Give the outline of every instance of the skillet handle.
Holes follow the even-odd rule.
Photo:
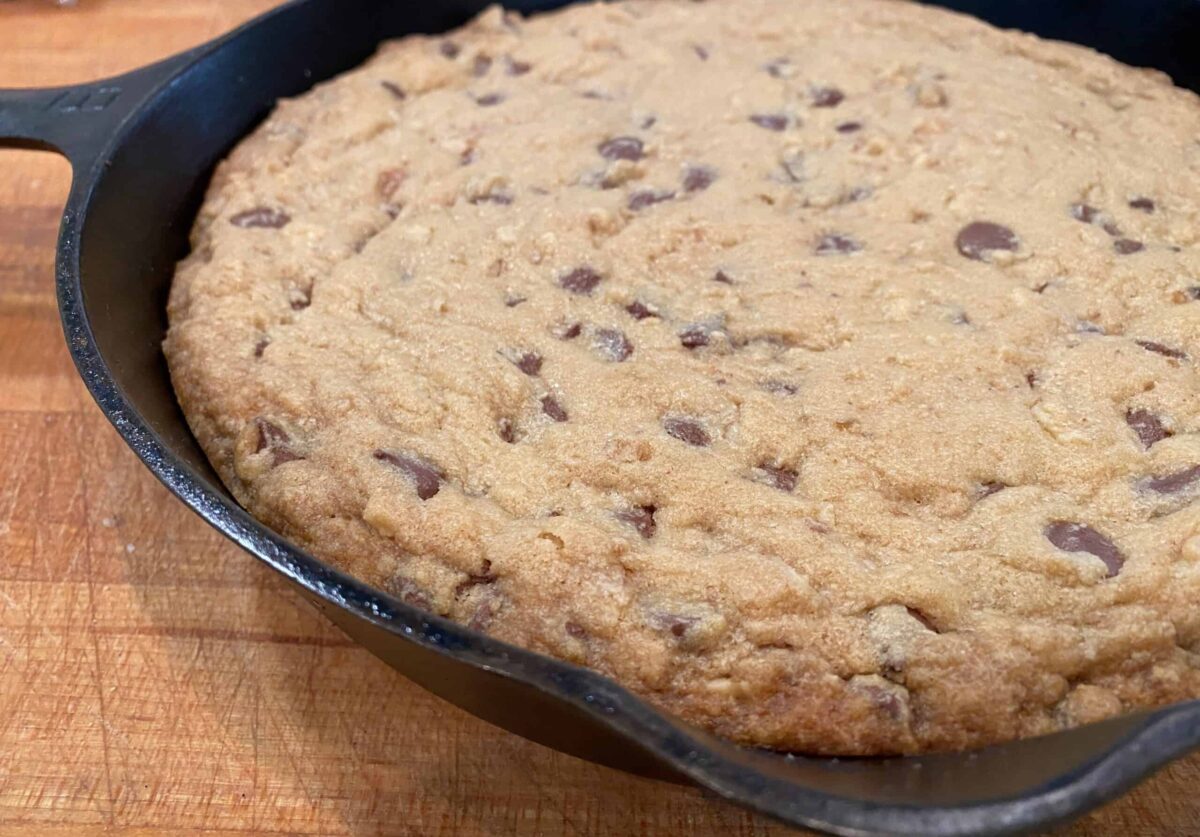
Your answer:
[[[203,51],[200,47],[127,74],[96,82],[55,88],[0,90],[0,147],[54,151],[66,156],[77,171],[96,161],[125,120],[134,113],[149,94],[171,80]]]

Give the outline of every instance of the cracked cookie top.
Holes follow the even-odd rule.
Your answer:
[[[832,754],[883,754],[961,748],[1051,731],[1200,693],[1200,106],[1160,75],[928,7],[872,0],[633,0],[524,19],[492,8],[459,32],[388,42],[368,64],[281,105],[218,169],[172,289],[166,354],[186,418],[226,484],[249,510],[295,542],[404,600],[496,636],[606,673],[667,710],[743,743]]]

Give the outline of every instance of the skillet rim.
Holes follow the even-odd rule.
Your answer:
[[[292,0],[220,37],[165,61],[123,76],[137,101],[116,119],[112,132],[90,153],[71,147],[75,175],[63,217],[56,257],[56,284],[61,319],[71,356],[92,397],[126,443],[166,488],[214,528],[311,595],[402,640],[408,640],[442,656],[518,682],[546,696],[569,703],[691,783],[706,787],[724,798],[786,822],[839,834],[923,833],[931,835],[1002,834],[1051,825],[1079,815],[1128,788],[1167,763],[1200,745],[1200,700],[1146,712],[1143,723],[1097,758],[1025,794],[975,805],[912,805],[863,801],[809,789],[766,775],[719,752],[735,746],[682,724],[599,673],[508,644],[400,602],[294,546],[256,520],[231,499],[208,487],[208,481],[179,458],[148,424],[119,386],[94,337],[82,285],[82,242],[89,209],[105,181],[106,163],[169,96],[180,80],[261,27],[323,0]]]

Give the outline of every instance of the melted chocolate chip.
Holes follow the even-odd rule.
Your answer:
[[[1093,224],[1101,214],[1100,210],[1090,205],[1079,203],[1075,203],[1070,206],[1070,214],[1074,219],[1083,223]]]
[[[524,75],[530,72],[532,68],[531,64],[527,62],[508,58],[506,62],[506,70],[509,76],[519,76]]]
[[[1193,301],[1200,301],[1200,285],[1195,286],[1191,286],[1185,289],[1185,294]]]
[[[454,59],[460,54],[461,48],[458,44],[452,41],[446,40],[439,43],[439,51],[442,56],[448,59]]]
[[[1007,488],[1006,484],[1000,482],[990,481],[980,485],[977,491],[977,499],[981,500],[991,496]]]
[[[1117,253],[1121,255],[1128,255],[1136,253],[1143,250],[1146,246],[1141,242],[1136,240],[1125,238],[1120,238],[1114,241],[1114,248]]]
[[[785,114],[777,114],[754,114],[749,117],[749,121],[758,126],[767,130],[782,132],[788,127],[789,119]]]
[[[261,358],[265,352],[266,348],[269,346],[270,342],[269,338],[265,337],[261,337],[256,343],[254,347],[253,352],[255,358]]]
[[[657,510],[656,506],[649,505],[634,507],[616,512],[615,515],[617,519],[632,526],[643,539],[651,539],[656,533],[657,526],[654,516]]]
[[[982,221],[975,221],[962,228],[956,238],[956,246],[960,254],[972,260],[984,260],[986,252],[1001,250],[1013,252],[1019,249],[1020,243],[1015,233],[1009,228],[992,222]]]
[[[617,329],[603,328],[597,330],[594,335],[593,345],[603,357],[613,362],[622,362],[628,359],[633,353],[634,347],[623,332]]]
[[[663,429],[672,437],[689,445],[699,447],[705,447],[711,444],[711,436],[699,422],[693,419],[684,417],[667,417],[662,420]]]
[[[1159,417],[1145,409],[1128,410],[1125,416],[1126,423],[1135,433],[1144,448],[1149,449],[1158,442],[1174,434],[1165,426]]]
[[[443,478],[442,473],[430,463],[416,456],[404,454],[399,454],[379,449],[375,451],[373,455],[376,460],[390,465],[401,471],[413,485],[419,498],[423,501],[427,500],[438,494]]]
[[[1145,212],[1149,214],[1156,212],[1156,204],[1154,200],[1146,197],[1137,197],[1128,202],[1129,207]]]
[[[819,87],[811,91],[812,106],[819,108],[830,108],[838,106],[845,98],[844,92],[834,87]]]
[[[519,295],[507,295],[504,301],[505,306],[511,308],[516,307],[527,301],[527,298]]]
[[[672,191],[645,189],[636,191],[630,195],[627,206],[632,211],[639,211],[658,203],[675,199],[676,193]]]
[[[603,277],[591,267],[586,265],[578,267],[563,275],[558,280],[560,287],[572,293],[580,295],[588,295],[599,285]]]
[[[482,107],[489,107],[497,105],[504,101],[506,97],[502,94],[493,92],[493,93],[486,94],[475,99],[476,103]]]
[[[477,78],[485,76],[491,68],[493,61],[490,56],[483,54],[479,54],[474,58],[472,66],[472,75]]]
[[[659,317],[658,313],[641,302],[636,300],[624,307],[626,311],[637,320],[641,320],[653,317]]]
[[[564,324],[557,328],[554,335],[561,340],[569,340],[577,338],[582,331],[582,324],[578,322],[574,322]]]
[[[694,349],[709,345],[710,341],[710,332],[708,328],[702,324],[692,324],[685,327],[679,334],[680,341],[682,346],[688,349]]]
[[[567,621],[564,625],[565,632],[570,636],[576,639],[582,640],[586,639],[588,635],[586,630],[578,624],[572,621]]]
[[[379,196],[384,199],[391,199],[406,179],[406,172],[402,169],[389,169],[380,172],[376,179],[376,191]]]
[[[767,463],[763,463],[757,467],[763,474],[767,484],[783,492],[790,493],[796,488],[799,474],[796,470],[783,466],[779,466]]]
[[[1136,344],[1147,351],[1154,353],[1173,359],[1183,360],[1187,359],[1187,354],[1182,351],[1154,341],[1140,340],[1136,340]]]
[[[717,270],[713,277],[713,281],[723,284],[730,285],[735,284],[732,278],[726,274],[723,270]]]
[[[655,622],[659,627],[669,631],[672,636],[676,638],[683,638],[691,628],[695,626],[700,620],[694,617],[690,617],[676,614],[661,614],[656,617]]]
[[[515,364],[521,372],[529,376],[534,376],[538,375],[542,367],[543,359],[539,354],[532,352],[527,352],[522,354],[516,359]]]
[[[230,218],[230,224],[240,228],[262,228],[279,229],[287,225],[293,219],[285,212],[267,207],[259,207],[236,214]]]
[[[466,626],[472,630],[485,631],[490,625],[495,617],[496,603],[492,598],[485,598],[478,606]]]
[[[1148,477],[1139,484],[1142,489],[1160,494],[1177,494],[1187,491],[1200,482],[1200,465],[1197,465],[1166,475]]]
[[[1090,526],[1080,523],[1060,520],[1051,522],[1044,530],[1044,536],[1058,549],[1068,552],[1084,552],[1101,559],[1107,568],[1110,579],[1119,573],[1125,561],[1125,557],[1111,540]]]
[[[845,255],[861,251],[863,247],[858,241],[844,234],[830,233],[821,236],[816,243],[815,250],[816,255]]]
[[[262,418],[257,418],[254,423],[259,434],[254,453],[261,453],[269,450],[272,456],[272,466],[276,467],[287,462],[299,460],[303,458],[291,448],[291,437],[282,428],[270,421]]]
[[[547,395],[542,398],[541,401],[544,413],[556,422],[562,423],[568,421],[568,415],[566,411],[557,401],[554,397]]]
[[[614,161],[618,160],[639,161],[645,156],[643,143],[639,138],[628,136],[620,136],[606,140],[597,147],[599,154],[606,159]]]
[[[398,100],[404,100],[407,96],[405,91],[397,84],[388,80],[382,80],[380,83],[381,87]]]
[[[855,133],[861,130],[863,126],[860,122],[854,121],[842,122],[836,126],[836,130],[838,133],[847,134]]]
[[[785,58],[780,58],[766,64],[762,67],[772,78],[783,78],[787,75],[792,62]]]
[[[702,165],[689,165],[685,170],[682,181],[684,192],[691,193],[707,190],[717,179],[717,171],[713,167]]]
[[[504,417],[497,421],[497,432],[500,437],[505,443],[512,444],[516,442],[516,426],[512,419]]]

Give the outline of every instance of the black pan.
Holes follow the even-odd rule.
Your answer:
[[[172,392],[160,345],[165,330],[165,299],[176,261],[186,253],[188,231],[212,168],[268,111],[274,102],[363,62],[382,38],[450,29],[481,9],[484,0],[385,2],[381,0],[299,0],[198,49],[113,80],[53,90],[0,92],[0,146],[43,148],[65,153],[74,167],[74,182],[61,227],[56,273],[59,304],[70,352],[93,397],[132,449],[166,486],[215,527],[283,575],[344,631],[412,680],[485,720],[559,750],[627,771],[694,784],[786,822],[840,834],[980,835],[1026,831],[1069,820],[1127,789],[1169,761],[1200,746],[1200,701],[1039,738],[961,754],[900,759],[844,760],[797,757],[741,749],[675,721],[595,673],[516,648],[405,605],[305,554],[250,517],[223,488],[189,431]],[[1189,87],[1200,83],[1200,4],[1194,0],[966,0],[948,3],[1009,25],[1097,46],[1131,63],[1158,66]],[[509,3],[526,12],[563,4],[559,0]]]

